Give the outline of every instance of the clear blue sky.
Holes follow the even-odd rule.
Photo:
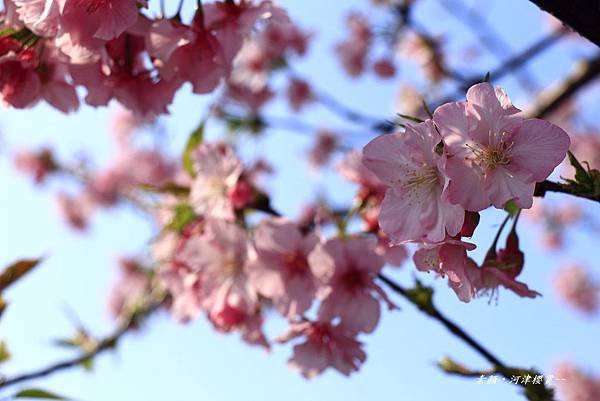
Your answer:
[[[145,331],[125,337],[116,352],[98,357],[92,374],[76,369],[31,384],[87,401],[173,400],[236,401],[240,399],[306,401],[331,400],[400,400],[423,401],[446,399],[501,401],[521,399],[516,388],[507,384],[479,385],[475,381],[446,376],[433,365],[446,354],[475,368],[488,368],[484,361],[433,321],[416,312],[413,307],[400,300],[401,312],[385,313],[375,334],[363,337],[369,357],[360,372],[348,379],[331,371],[309,382],[286,368],[289,347],[275,347],[271,355],[241,343],[236,335],[217,335],[203,319],[182,327],[165,314],[153,318]],[[108,112],[85,107],[76,115],[67,117],[43,105],[28,111],[1,110],[0,115],[1,142],[0,147],[0,266],[20,257],[48,254],[47,262],[6,294],[11,304],[0,323],[0,339],[7,340],[14,357],[0,372],[8,375],[44,365],[65,356],[65,351],[51,346],[50,340],[71,335],[73,328],[66,311],[73,310],[97,334],[107,333],[112,326],[105,309],[105,296],[115,272],[114,262],[117,255],[142,251],[150,238],[152,226],[142,217],[125,208],[96,216],[88,235],[79,237],[62,224],[54,209],[52,193],[64,183],[55,183],[44,189],[34,188],[28,180],[15,174],[5,156],[16,147],[53,143],[60,156],[67,159],[82,150],[95,153],[98,166],[110,159],[113,151],[108,133]],[[546,373],[559,358],[569,357],[600,373],[599,320],[587,319],[569,311],[552,294],[550,276],[563,261],[588,259],[593,269],[600,269],[600,262],[591,260],[590,250],[597,253],[597,239],[585,234],[574,235],[565,254],[549,253],[537,247],[536,230],[521,231],[523,247],[527,250],[523,280],[545,296],[533,301],[502,292],[497,306],[482,299],[462,305],[443,282],[421,277],[436,286],[436,301],[440,308],[504,360],[518,366],[536,365]],[[330,54],[334,41],[343,35],[343,15],[348,8],[364,8],[367,0],[335,1],[291,0],[281,1],[302,26],[317,33],[309,57],[295,68],[325,90],[338,95],[348,105],[376,115],[389,115],[398,85],[368,78],[355,82],[347,80]],[[353,187],[340,181],[332,174],[308,175],[302,151],[311,144],[307,138],[284,131],[273,131],[258,143],[244,141],[246,155],[263,154],[279,168],[270,186],[276,207],[295,216],[300,205],[315,193],[323,193],[337,202],[346,203],[353,195]],[[522,48],[547,32],[539,12],[526,0],[478,1],[486,6],[484,12],[514,49]],[[208,98],[178,94],[170,117],[163,119],[171,149],[176,152],[200,118]],[[572,45],[556,47],[530,67],[543,84],[551,83],[571,67],[574,59],[590,49]],[[472,38],[432,1],[424,0],[418,16],[434,33],[452,32],[451,49]],[[485,249],[501,216],[493,212],[485,212],[477,240]],[[314,123],[330,123],[336,119],[316,106],[307,115]],[[401,271],[392,273],[407,285],[411,283],[415,268],[408,262]],[[515,80],[502,81],[518,105],[522,94]],[[491,70],[498,60],[485,54],[474,71]],[[413,81],[416,71],[408,63],[400,69],[401,80]],[[274,316],[266,329],[270,335],[279,334],[284,326]],[[276,102],[269,110],[270,115],[284,115],[286,106]],[[356,147],[364,145],[369,137],[358,135],[347,140]],[[598,125],[599,105],[590,104],[590,114]],[[584,202],[580,204],[598,217],[596,206]],[[217,137],[222,133],[216,128],[208,136]]]

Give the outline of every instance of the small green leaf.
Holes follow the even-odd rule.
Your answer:
[[[193,209],[189,204],[182,203],[175,206],[175,213],[171,221],[167,226],[172,231],[180,232],[196,217],[195,213]]]
[[[490,72],[488,71],[485,75],[482,81],[483,82],[489,82],[490,80]]]
[[[31,389],[26,389],[21,391],[14,395],[14,398],[39,399],[62,400],[68,400],[68,398],[43,390],[33,388]]]
[[[399,116],[405,119],[415,122],[420,123],[424,122],[425,121],[417,117],[412,116],[399,113],[398,112],[398,116]]]
[[[156,193],[166,193],[178,196],[188,196],[190,191],[189,187],[183,186],[173,183],[168,183],[159,187],[148,184],[141,184],[139,187],[144,190],[149,192]]]
[[[1,292],[18,280],[30,271],[40,263],[42,259],[23,259],[14,263],[6,268],[0,275],[0,292]]]
[[[202,143],[204,135],[205,121],[202,121],[200,125],[192,132],[188,140],[183,153],[182,158],[183,167],[192,177],[196,175],[193,167],[192,152],[196,148]]]
[[[93,370],[94,363],[93,358],[86,358],[81,364],[86,371],[88,371],[88,372]]]
[[[568,154],[569,160],[571,164],[575,169],[576,173],[575,174],[575,180],[580,183],[584,184],[588,183],[590,177],[588,172],[577,159],[572,152],[568,151]]]

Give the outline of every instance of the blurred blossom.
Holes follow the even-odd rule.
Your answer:
[[[308,82],[298,79],[292,79],[289,83],[287,89],[287,99],[291,107],[294,112],[300,112],[303,107],[308,104],[314,101],[314,95]]]
[[[322,129],[317,132],[315,142],[308,152],[308,159],[311,166],[318,169],[323,167],[330,161],[331,157],[337,148],[339,143],[339,140],[337,134],[327,129]]]
[[[597,312],[600,305],[600,285],[584,266],[576,264],[571,264],[560,268],[554,278],[554,288],[560,298],[566,303],[572,307],[584,313],[591,314]]]
[[[150,293],[150,275],[143,268],[136,259],[128,257],[119,258],[118,265],[119,269],[118,276],[114,282],[109,292],[108,301],[108,308],[112,317],[116,319],[128,319],[135,312],[137,307],[144,302],[144,297]]]
[[[58,210],[68,224],[77,231],[83,231],[87,229],[89,216],[93,210],[93,203],[85,196],[73,197],[62,192],[57,194],[56,198],[57,202]]]
[[[418,118],[424,120],[428,118],[428,116],[424,107],[424,96],[413,86],[409,84],[405,84],[400,87],[396,100],[395,108],[398,113]]]
[[[366,61],[371,45],[373,34],[369,21],[363,15],[356,13],[351,13],[346,20],[346,25],[348,29],[348,37],[343,41],[337,44],[335,48],[337,54],[341,61],[343,67],[348,74],[352,77],[357,77],[364,72]]]
[[[376,61],[373,65],[373,69],[376,75],[380,78],[384,79],[388,79],[393,78],[396,74],[396,68],[392,60],[387,58],[383,58]]]
[[[129,141],[134,131],[147,122],[139,116],[120,106],[111,113],[110,126],[110,130],[117,143],[124,143]]]
[[[442,42],[440,38],[435,38],[425,37],[419,34],[413,32],[409,32],[402,35],[398,44],[398,50],[401,56],[412,60],[421,67],[425,76],[430,80],[434,82],[440,81],[445,75],[444,58],[441,49]]]
[[[560,363],[555,366],[554,372],[555,378],[561,380],[554,380],[553,382],[562,401],[595,401],[600,400],[600,378],[582,370],[573,363],[565,361]]]
[[[58,168],[54,160],[52,150],[45,148],[38,151],[22,150],[16,153],[13,160],[16,169],[24,173],[32,176],[36,184],[40,184],[44,182],[49,173],[55,172]]]

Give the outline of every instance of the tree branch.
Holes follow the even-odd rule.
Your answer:
[[[586,199],[600,203],[600,197],[596,196],[583,194],[574,192],[574,191],[569,185],[546,180],[542,182],[536,184],[534,195],[538,197],[544,197],[547,192],[553,192],[566,194]]]
[[[534,376],[539,374],[536,370],[510,367],[501,362],[500,359],[457,325],[442,314],[433,303],[432,298],[433,291],[418,284],[415,289],[406,289],[383,274],[379,274],[378,278],[384,282],[388,287],[398,294],[402,296],[415,305],[420,310],[443,325],[449,331],[455,336],[460,339],[471,347],[485,359],[493,365],[493,368],[485,371],[495,373],[524,388],[526,397],[532,401],[553,401],[553,391],[542,384],[523,383],[519,381],[513,381],[515,376],[522,376],[527,375]],[[472,372],[462,375],[471,377],[480,376],[482,371],[476,374]],[[459,374],[458,372],[453,371],[448,373]],[[442,369],[446,370],[442,365]]]
[[[115,347],[120,338],[132,330],[139,327],[140,323],[147,319],[149,316],[163,304],[164,297],[159,297],[161,298],[134,314],[117,328],[113,333],[97,341],[91,349],[78,356],[63,360],[43,368],[9,378],[0,377],[0,389],[5,388],[23,382],[48,376],[54,373],[79,366],[92,359],[98,355]]]
[[[529,0],[534,4],[553,15],[581,35],[600,47],[600,0]]]
[[[540,118],[545,118],[564,104],[579,90],[600,76],[600,52],[594,58],[579,63],[571,74],[562,82],[556,86],[542,93],[539,97],[535,105],[526,114],[531,117]]]

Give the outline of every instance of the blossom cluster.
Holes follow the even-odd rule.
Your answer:
[[[265,65],[293,47],[298,54],[304,52],[308,37],[294,26],[284,10],[267,1],[212,2],[200,6],[189,23],[183,22],[179,14],[169,18],[165,16],[151,17],[146,0],[50,0],[46,1],[6,0],[0,21],[0,94],[3,102],[17,108],[30,107],[42,99],[63,112],[75,111],[79,104],[76,87],[83,87],[88,91],[84,101],[91,106],[102,106],[115,99],[139,116],[150,118],[165,113],[177,90],[185,83],[189,83],[196,94],[210,93],[225,81],[232,98],[255,103],[257,97],[268,98],[268,91],[257,92],[246,83],[240,84],[240,73],[234,74],[236,59],[246,39],[250,37],[255,27],[260,25],[257,42],[262,43],[262,49],[269,49],[268,56],[261,53],[256,62]]]
[[[273,309],[290,322],[290,331],[274,340],[278,342],[297,341],[290,363],[308,377],[315,376],[330,366],[347,375],[356,370],[366,357],[357,335],[374,331],[379,320],[381,303],[393,308],[383,289],[374,281],[386,262],[381,247],[375,236],[357,235],[325,239],[314,224],[305,224],[280,217],[270,217],[253,224],[245,215],[249,209],[267,210],[264,195],[258,187],[256,175],[246,168],[228,144],[203,143],[192,151],[193,164],[189,194],[172,198],[171,214],[160,216],[166,229],[153,245],[153,257],[159,264],[158,272],[171,296],[170,310],[177,319],[185,322],[204,314],[217,330],[223,332],[238,331],[246,342],[268,348],[271,342],[264,333],[262,326],[266,311]],[[187,217],[181,221],[184,209]]]
[[[380,136],[364,147],[363,162],[388,188],[380,205],[379,226],[394,244],[412,242],[422,244],[413,257],[418,270],[431,271],[445,277],[460,299],[467,302],[479,293],[492,291],[499,286],[507,287],[521,296],[534,297],[538,294],[516,279],[523,267],[524,256],[519,247],[515,225],[506,239],[506,246],[497,252],[495,241],[480,268],[467,254],[476,245],[462,241],[461,237],[470,237],[479,221],[478,212],[492,206],[502,209],[510,204],[518,208],[531,208],[536,183],[545,180],[565,156],[570,143],[568,135],[560,128],[543,120],[522,118],[503,90],[494,88],[488,82],[472,86],[468,91],[466,101],[447,103],[437,108],[430,119],[417,124],[409,124],[404,132]]]

